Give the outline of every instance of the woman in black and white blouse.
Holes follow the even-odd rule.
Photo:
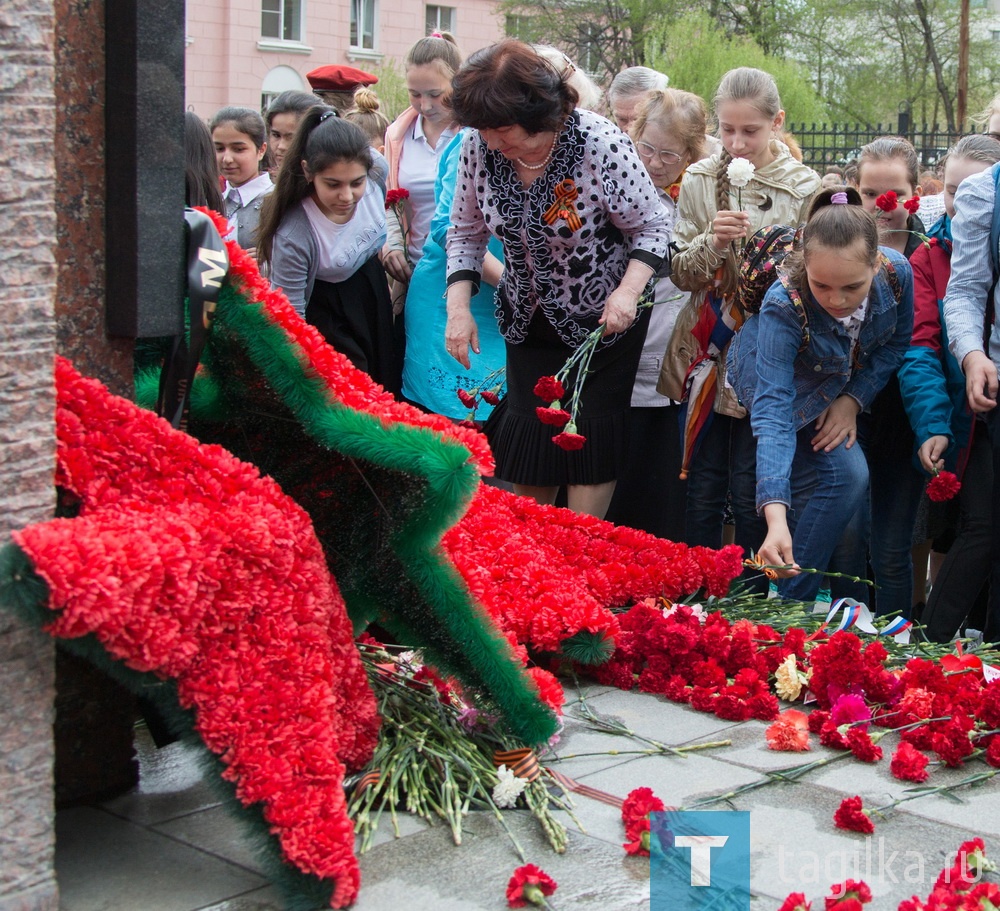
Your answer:
[[[636,319],[638,301],[667,251],[669,219],[630,140],[605,118],[576,108],[577,94],[554,67],[525,43],[506,40],[473,54],[454,78],[451,104],[458,122],[474,128],[464,141],[448,238],[448,316],[445,343],[452,356],[467,367],[469,350],[478,350],[478,331],[468,303],[478,284],[488,237],[492,232],[504,245],[505,269],[496,296],[496,316],[506,343],[508,396],[490,423],[498,477],[513,483],[517,492],[552,503],[560,486],[567,485],[570,509],[602,517],[609,503],[627,443],[627,415],[633,383],[645,335],[648,311]],[[590,331],[603,324],[607,334],[590,363],[576,428],[588,440],[581,450],[566,452],[551,442],[556,428],[542,424],[535,415],[534,385],[540,377],[555,374]],[[549,224],[545,212],[559,200],[576,218],[559,217]]]

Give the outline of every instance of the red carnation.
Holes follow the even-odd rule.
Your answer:
[[[543,376],[537,382],[533,390],[535,395],[547,402],[553,402],[561,399],[565,394],[563,383],[553,376]]]
[[[566,451],[574,451],[582,449],[586,441],[586,437],[574,432],[562,432],[552,438],[552,442]]]
[[[935,502],[944,502],[953,498],[961,488],[961,484],[956,475],[948,471],[941,471],[928,483],[926,491],[928,498]]]
[[[949,767],[958,767],[964,764],[964,759],[974,752],[974,747],[969,736],[972,725],[971,720],[957,715],[941,726],[933,735],[931,741],[932,748]]]
[[[630,855],[648,856],[650,848],[650,813],[664,811],[665,807],[662,801],[648,787],[639,787],[630,792],[623,803],[621,813],[626,832],[627,841],[623,846]]]
[[[811,902],[806,899],[804,893],[799,892],[789,894],[777,911],[810,911],[811,907]]]
[[[993,736],[990,741],[984,757],[985,761],[991,766],[995,768],[1000,768],[1000,737]]]
[[[485,390],[481,392],[482,399],[488,404],[492,406],[497,406],[500,402],[500,397],[493,391],[489,390]]]
[[[915,215],[920,207],[920,196],[914,195],[903,203],[903,206],[910,215]]]
[[[803,713],[792,708],[782,713],[774,723],[766,729],[765,734],[769,749],[780,751],[804,751],[810,749],[808,724],[807,716]]]
[[[457,392],[458,397],[464,406],[473,409],[477,408],[478,404],[476,396],[463,389],[458,389]]]
[[[401,188],[387,190],[385,200],[385,208],[387,210],[409,198],[410,194],[408,190]]]
[[[893,191],[889,191],[877,197],[875,205],[878,209],[885,213],[889,213],[895,210],[898,206],[898,195]]]
[[[541,906],[546,904],[545,897],[553,894],[557,887],[557,883],[540,868],[532,864],[525,864],[515,870],[507,885],[506,895],[509,907],[515,908],[524,907],[528,904]]]
[[[843,883],[831,887],[831,894],[825,898],[825,905],[826,911],[852,911],[872,901],[872,894],[868,885],[863,881],[848,880]]]
[[[567,412],[561,409],[542,407],[536,407],[536,414],[542,423],[550,426],[563,427],[571,420],[571,415]]]
[[[856,758],[864,762],[878,762],[882,757],[883,753],[881,748],[874,743],[868,733],[856,727],[852,727],[848,731],[845,739],[851,751]]]
[[[929,773],[925,770],[929,760],[927,756],[908,742],[902,741],[893,755],[890,764],[890,770],[893,776],[900,780],[911,781],[919,783],[928,779]]]
[[[527,675],[531,678],[539,692],[541,700],[558,715],[562,715],[562,707],[565,702],[565,695],[562,686],[553,674],[541,668],[533,667],[526,670]]]
[[[835,826],[842,829],[859,832],[863,834],[873,834],[874,826],[868,815],[864,812],[862,799],[859,795],[853,797],[844,799],[835,813],[834,818]]]

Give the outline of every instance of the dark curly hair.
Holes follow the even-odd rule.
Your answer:
[[[560,129],[577,104],[578,95],[553,65],[527,44],[513,39],[505,39],[471,55],[453,78],[453,90],[449,102],[457,123],[479,129],[495,129],[518,125],[531,134]]]

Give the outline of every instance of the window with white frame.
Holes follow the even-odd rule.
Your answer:
[[[433,5],[427,5],[425,18],[426,24],[426,33],[430,34],[434,32],[456,32],[456,9],[452,7]]]
[[[375,50],[375,29],[377,17],[376,0],[351,0],[350,35],[350,47],[368,50]]]
[[[298,42],[302,41],[302,7],[305,0],[262,0],[261,27],[261,37]]]

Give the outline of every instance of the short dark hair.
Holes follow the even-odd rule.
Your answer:
[[[495,129],[517,125],[532,134],[559,129],[576,105],[579,96],[551,63],[540,55],[529,45],[513,39],[505,39],[471,55],[453,78],[453,90],[449,102],[457,123],[479,129]]]

